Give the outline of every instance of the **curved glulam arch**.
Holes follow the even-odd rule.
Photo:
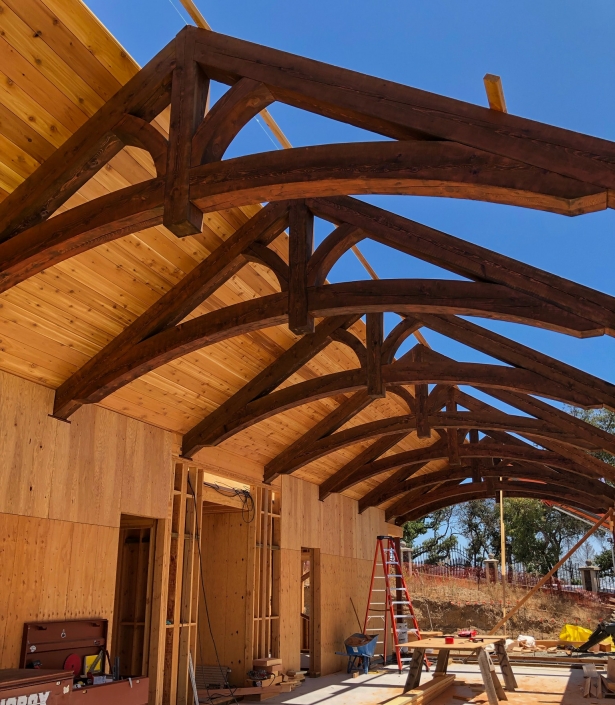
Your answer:
[[[573,393],[562,385],[558,385],[528,371],[501,366],[472,363],[441,363],[437,362],[419,363],[396,363],[382,367],[382,375],[385,387],[403,385],[426,384],[467,384],[489,388],[505,389],[554,399],[563,403],[589,408],[601,405],[596,399]],[[248,404],[232,423],[226,423],[223,428],[213,429],[207,439],[200,439],[207,445],[216,445],[248,427],[286,411],[324,398],[356,392],[368,386],[364,369],[358,369],[327,375],[299,383],[271,393]]]
[[[522,434],[533,437],[539,442],[541,438],[553,440],[572,445],[576,442],[555,426],[537,419],[500,413],[486,413],[458,412],[454,414],[433,414],[429,416],[429,426],[434,429],[456,428],[503,431]],[[411,415],[391,417],[359,425],[333,434],[317,442],[308,450],[301,454],[296,454],[284,469],[278,469],[278,473],[291,473],[312,462],[334,452],[361,442],[386,436],[393,436],[400,433],[408,434],[416,430],[416,417]]]
[[[615,495],[613,488],[599,481],[589,472],[568,459],[551,452],[537,449],[521,449],[502,444],[497,455],[489,455],[495,451],[487,448],[481,453],[476,450],[462,456],[464,458],[478,458],[490,460],[519,460],[523,462],[500,462],[491,466],[485,464],[474,467],[470,465],[448,466],[443,469],[433,470],[420,475],[413,475],[414,466],[408,466],[408,479],[397,483],[392,487],[380,492],[378,486],[359,501],[359,510],[363,511],[371,506],[379,506],[399,496],[419,489],[427,492],[433,485],[454,480],[465,480],[477,475],[494,478],[505,477],[536,480],[550,480],[572,490],[583,488],[594,495],[602,494],[614,501]],[[432,459],[447,460],[449,456],[444,453],[439,453]]]
[[[57,390],[55,413],[65,419],[82,403],[96,402],[141,375],[190,351],[252,330],[289,323],[292,332],[303,335],[294,346],[303,361],[331,340],[342,340],[356,351],[370,399],[381,397],[391,384],[415,383],[415,395],[402,394],[424,429],[427,378],[389,377],[395,351],[417,324],[408,322],[383,342],[381,313],[389,311],[403,315],[471,315],[528,323],[582,337],[615,333],[615,304],[610,297],[347,197],[349,193],[404,193],[494,201],[573,215],[607,208],[607,192],[615,190],[615,144],[472,105],[193,28],[185,29],[0,205],[0,290],[6,289],[52,265],[106,242],[163,222],[179,237],[200,232],[201,211],[266,202],[270,203],[204,262]],[[311,146],[220,161],[232,139],[248,120],[274,100],[383,135],[397,141]],[[346,250],[365,236],[458,274],[472,282],[378,282],[323,286],[327,272]],[[158,177],[48,218],[122,148],[122,140],[147,149],[155,159]],[[211,294],[251,258],[267,264],[277,275],[282,292],[181,323],[205,295]],[[233,426],[232,409],[243,408],[272,392],[297,367],[285,352],[269,383],[259,375],[221,406]],[[581,425],[558,418],[545,432],[538,436],[573,445],[580,453],[594,449]],[[599,403],[611,403],[611,389],[575,379],[562,397],[584,405],[596,389]],[[338,226],[310,259],[309,221],[315,214]],[[517,350],[518,377],[529,371],[561,384],[562,368],[553,373]],[[272,255],[267,245],[291,222],[289,263]],[[208,80],[217,80],[233,86],[204,118]],[[349,320],[367,314],[369,339],[364,349],[348,336]],[[364,404],[364,380],[347,410],[322,426],[339,439],[340,420]],[[169,141],[155,134],[149,123],[171,103]],[[463,379],[443,378],[447,383],[477,381],[465,367]],[[521,391],[545,393],[545,381]],[[538,416],[541,408],[527,397],[526,403]],[[451,441],[453,432],[444,424],[444,435]],[[309,455],[308,443],[298,457]],[[314,318],[325,317],[314,329]],[[277,403],[274,395],[263,406]]]
[[[486,482],[475,482],[459,485],[424,495],[415,504],[412,508],[408,508],[403,514],[399,513],[401,509],[386,508],[385,515],[386,519],[400,525],[408,521],[416,520],[438,509],[472,500],[493,498],[496,492],[502,490],[507,497],[520,497],[536,499],[546,499],[593,512],[606,512],[609,508],[609,501],[602,497],[588,494],[578,490],[565,490],[547,483],[529,482],[500,482],[493,480]]]

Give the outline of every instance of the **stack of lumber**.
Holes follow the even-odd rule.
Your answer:
[[[611,697],[615,697],[615,681],[607,678],[599,672],[594,664],[583,664],[584,682],[583,696],[600,698]]]
[[[392,699],[386,701],[381,705],[425,705],[441,695],[454,685],[455,677],[453,674],[440,674],[436,673],[432,679],[416,688]]]

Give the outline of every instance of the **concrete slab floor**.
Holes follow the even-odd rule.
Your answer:
[[[354,679],[344,672],[313,679],[307,678],[301,687],[292,692],[268,699],[266,703],[292,705],[375,705],[400,694],[406,678],[407,670],[400,675],[396,669],[389,668],[384,672],[367,674]],[[512,665],[519,686],[515,693],[507,693],[508,701],[511,705],[593,705],[614,703],[612,699],[583,698],[583,673],[581,669],[573,669],[550,667],[531,667]],[[455,675],[459,683],[446,693],[432,701],[433,705],[489,705],[477,665],[450,663],[448,672]],[[431,678],[430,674],[423,672],[421,682],[423,683]]]

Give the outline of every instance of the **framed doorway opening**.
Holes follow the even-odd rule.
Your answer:
[[[301,670],[306,670],[310,677],[319,677],[321,672],[321,595],[320,572],[320,549],[301,547],[301,577],[300,581],[301,599],[301,651],[300,656]]]

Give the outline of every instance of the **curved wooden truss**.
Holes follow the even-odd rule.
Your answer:
[[[615,453],[615,439],[536,397],[548,398],[577,407],[615,407],[615,386],[462,319],[460,315],[524,323],[581,338],[615,333],[615,298],[360,201],[347,194],[407,194],[476,199],[576,215],[606,208],[615,185],[615,144],[188,27],[0,205],[0,292],[78,253],[151,226],[163,224],[179,238],[201,233],[204,212],[263,203],[268,204],[56,390],[54,416],[67,420],[82,404],[98,402],[139,377],[196,349],[284,323],[299,338],[290,348],[185,435],[182,452],[189,457],[205,446],[219,444],[254,424],[319,399],[335,398],[339,405],[266,465],[265,481],[294,472],[341,449],[371,442],[321,484],[321,498],[372,481],[359,503],[360,510],[385,505],[388,518],[400,522],[443,505],[504,491],[511,496],[539,496],[594,511],[612,506],[615,495],[605,479],[615,479],[612,468],[591,455],[600,449]],[[226,150],[247,122],[275,100],[388,137],[387,141],[305,147],[223,160]],[[327,274],[344,253],[366,238],[464,277],[465,281],[404,279],[329,284]],[[157,176],[67,210],[67,200],[125,146],[140,147],[152,156]],[[275,275],[280,292],[186,318],[250,261],[264,265]],[[419,344],[397,360],[400,345],[423,326],[483,352],[504,365],[456,362]],[[287,386],[290,377],[334,341],[352,349],[357,367]],[[343,428],[374,400],[393,393],[407,406],[407,414]],[[476,388],[524,414],[508,414],[458,390],[459,384]],[[231,86],[205,115],[211,80]],[[330,222],[332,231],[314,251],[314,218]],[[152,126],[152,120],[170,104],[172,114],[168,136]],[[391,452],[409,433],[431,444],[409,451]],[[385,337],[383,316],[387,311],[400,315],[401,322]],[[288,229],[288,259],[270,247]]]

